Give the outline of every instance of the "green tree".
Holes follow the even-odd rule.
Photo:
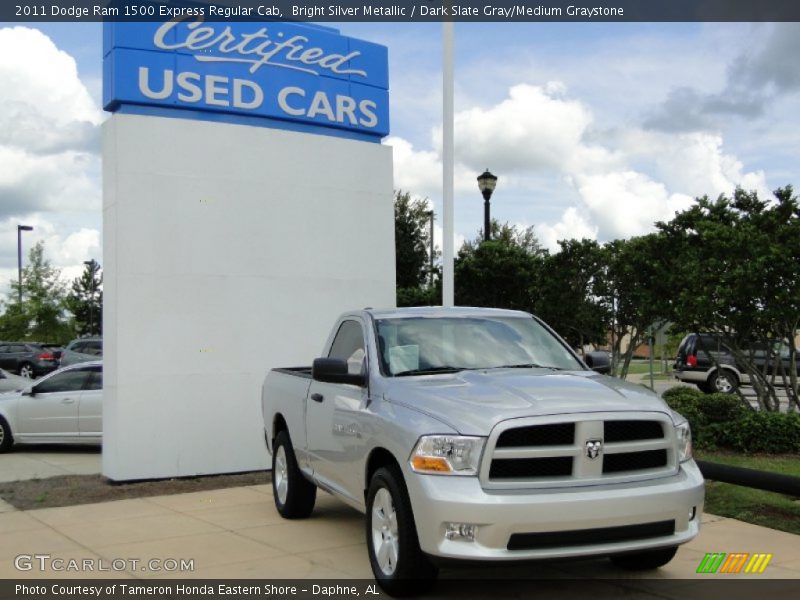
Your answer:
[[[397,301],[398,306],[408,306],[437,303],[438,299],[435,286],[430,285],[431,274],[430,239],[430,208],[427,199],[413,199],[408,192],[396,191],[394,203],[396,275]],[[439,253],[434,252],[434,261]]]
[[[714,201],[707,197],[699,198],[692,207],[678,214],[670,222],[657,224],[669,249],[670,266],[665,273],[669,278],[673,301],[669,305],[671,319],[679,330],[706,331],[719,335],[748,372],[762,409],[778,410],[780,402],[775,388],[776,376],[787,387],[790,405],[798,407],[797,350],[794,340],[800,321],[800,206],[791,186],[775,190],[773,200],[760,200],[756,193],[737,189],[732,198],[721,196]],[[755,352],[765,352],[770,360],[760,368],[755,365]],[[782,343],[787,350],[787,365],[783,364],[776,352]]]
[[[612,352],[615,366],[619,366],[619,376],[625,379],[635,349],[647,340],[648,336],[665,325],[669,314],[668,304],[674,293],[667,277],[669,270],[669,245],[665,237],[656,233],[624,240],[616,240],[605,245],[605,274],[596,292],[604,298],[609,319],[608,324],[612,339]],[[623,342],[627,342],[626,351],[621,353]]]
[[[94,261],[90,261],[86,266],[81,276],[73,280],[70,291],[66,297],[65,303],[67,308],[75,317],[75,328],[78,336],[93,335],[102,335],[102,276],[100,265]]]
[[[60,271],[52,266],[50,262],[44,258],[44,244],[40,241],[30,250],[27,264],[22,273],[22,304],[18,301],[20,285],[15,279],[10,282],[11,291],[4,303],[4,313],[0,320],[0,337],[7,339],[67,342],[72,335],[72,330],[65,316],[64,306],[65,296],[65,284],[59,279]]]
[[[533,292],[535,313],[552,327],[574,347],[582,348],[587,343],[606,344],[606,307],[599,295],[598,291],[604,271],[604,252],[596,241],[587,239],[558,241],[561,248],[559,252],[545,256],[543,260],[543,272],[548,275],[538,278],[538,284]]]
[[[484,242],[480,233],[475,240],[464,242],[455,261],[455,300],[457,305],[505,308],[531,311],[533,306],[531,290],[535,285],[546,252],[540,246],[532,227],[520,230],[516,226],[500,225],[495,220],[492,224],[492,239]]]

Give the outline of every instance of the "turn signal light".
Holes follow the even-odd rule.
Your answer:
[[[424,471],[443,472],[449,472],[452,470],[448,462],[444,458],[424,456],[418,456],[420,455],[412,457],[411,462],[412,467],[417,471],[424,472]]]

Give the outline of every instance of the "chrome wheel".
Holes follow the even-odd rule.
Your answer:
[[[284,447],[281,445],[276,449],[275,464],[273,476],[275,479],[275,488],[277,493],[278,499],[281,504],[285,504],[286,502],[288,491],[288,472],[286,455]]]
[[[372,508],[372,544],[378,566],[385,575],[390,576],[395,572],[399,553],[399,546],[397,516],[391,493],[385,488],[380,488],[375,495]]]
[[[25,364],[21,367],[19,373],[21,377],[28,378],[33,378],[34,373],[33,372],[33,367],[30,365]]]
[[[732,374],[723,371],[716,374],[714,387],[717,392],[724,393],[732,393],[735,389],[735,385]]]

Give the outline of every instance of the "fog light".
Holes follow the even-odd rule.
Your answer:
[[[453,540],[474,541],[477,530],[477,525],[466,523],[445,523],[445,537],[449,540]]]
[[[696,515],[696,506],[693,506],[689,512],[689,521],[691,521],[695,519]]]

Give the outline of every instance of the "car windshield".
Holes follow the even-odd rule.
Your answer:
[[[565,346],[535,319],[528,317],[417,317],[378,319],[376,323],[380,359],[383,373],[394,376],[452,372],[469,369],[519,368],[540,367],[561,370],[580,370],[584,368]]]

